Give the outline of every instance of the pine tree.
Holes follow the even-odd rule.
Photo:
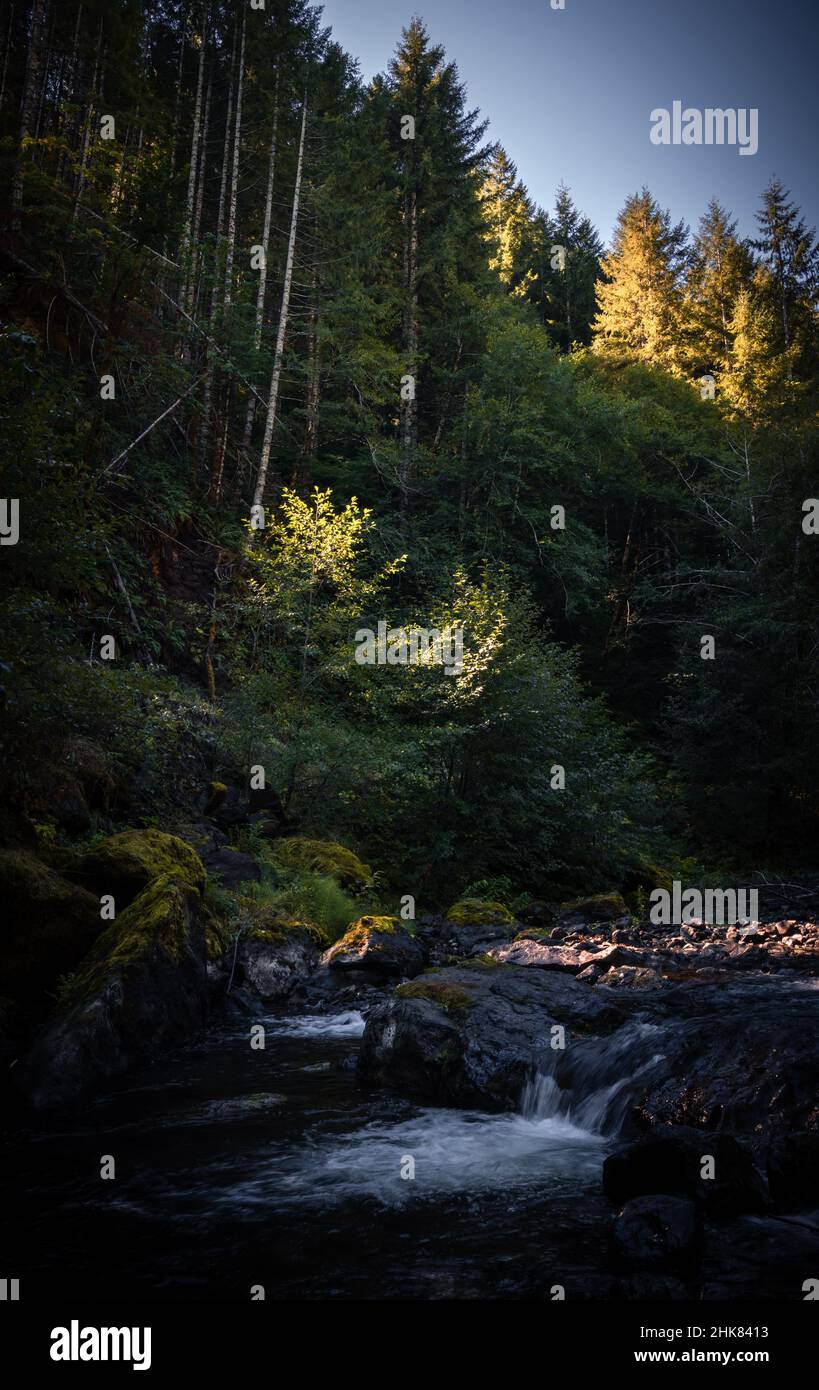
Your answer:
[[[686,281],[685,328],[690,340],[687,364],[691,375],[713,374],[720,378],[731,368],[732,338],[730,327],[740,291],[750,285],[754,262],[746,245],[736,237],[736,221],[731,219],[716,199],[712,199],[701,221],[693,243],[691,261]]]
[[[674,371],[679,369],[679,351],[681,304],[680,282],[685,259],[687,230],[683,223],[672,225],[670,214],[660,209],[647,189],[631,196],[619,216],[610,253],[602,261],[604,279],[597,289],[598,314],[593,326],[596,336],[595,347]]]

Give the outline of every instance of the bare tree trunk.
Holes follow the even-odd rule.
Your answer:
[[[262,505],[268,473],[273,434],[276,420],[286,332],[288,324],[290,299],[302,177],[305,137],[308,113],[307,98],[305,92],[298,156],[295,187],[281,306],[263,442],[254,495],[254,505]]]
[[[405,370],[414,380],[408,400],[401,396],[401,440],[399,466],[400,515],[403,523],[406,518],[409,502],[409,494],[417,444],[417,404],[416,397],[418,362],[418,290],[417,285],[418,257],[417,193],[411,176],[404,197],[405,230],[404,235],[404,286],[405,290],[404,329]]]
[[[259,353],[263,329],[272,204],[277,148],[277,136],[279,105],[279,74],[277,70],[273,121],[265,209],[261,244],[263,252],[257,292],[255,325],[254,330],[254,352]],[[256,398],[250,393],[248,400],[241,451],[242,460],[246,460],[250,450],[256,407]]]
[[[314,264],[311,277],[311,301],[308,319],[308,380],[306,398],[306,418],[304,439],[296,467],[293,485],[299,491],[309,490],[312,474],[312,465],[318,449],[318,426],[321,378],[320,363],[320,298],[318,264]]]
[[[50,16],[49,34],[47,39],[45,57],[42,68],[36,125],[34,133],[35,139],[39,139],[42,132],[42,124],[45,99],[48,82],[49,69],[51,61],[53,40],[55,27],[55,19],[53,11]],[[48,0],[46,0],[46,13],[48,16]]]
[[[22,100],[18,144],[12,183],[12,209],[16,214],[22,208],[24,174],[25,148],[34,131],[42,56],[41,52],[42,36],[45,20],[45,0],[33,0],[31,25]],[[12,229],[19,232],[20,218],[15,216],[12,223]]]
[[[199,444],[199,458],[202,465],[206,468],[210,439],[214,362],[213,340],[218,318],[220,271],[230,144],[232,127],[236,48],[235,43],[231,64],[231,76],[226,117],[216,234],[215,257],[208,330],[209,340],[206,351],[206,372],[203,396],[203,408],[202,427]]]
[[[83,7],[80,2],[77,11],[71,57],[69,63],[69,83],[65,99],[70,105],[76,88],[76,82],[78,59],[79,39]],[[66,145],[70,142],[71,137],[77,128],[77,121],[72,121],[70,131],[68,120],[63,120],[58,128],[64,132],[64,141]],[[58,182],[62,179],[65,167],[66,151],[64,146],[59,153],[56,175]]]
[[[81,162],[74,205],[72,213],[71,226],[75,225],[82,199],[85,184],[92,125],[96,109],[97,81],[100,70],[100,60],[103,30],[103,19],[101,18],[89,96],[89,102],[82,140],[82,149]]]
[[[200,143],[200,154],[195,211],[192,238],[192,243],[194,250],[194,280],[191,309],[195,302],[195,289],[201,263],[201,252],[199,248],[204,192],[206,184],[208,141],[211,107],[213,68],[212,64],[208,79],[202,136]]]
[[[190,311],[193,276],[188,262],[190,255],[196,178],[198,162],[203,83],[207,44],[207,33],[209,17],[209,6],[205,3],[202,10],[202,39],[198,69],[196,96],[195,100],[185,219],[180,257],[186,278],[181,298],[183,305]]]
[[[12,3],[9,9],[9,17],[4,54],[2,72],[2,76],[0,76],[0,109],[1,111],[4,98],[9,57],[12,39],[14,12],[14,4]]]
[[[227,221],[227,239],[225,261],[223,308],[227,308],[232,302],[232,282],[235,242],[241,139],[241,131],[246,19],[246,7],[243,11],[242,29],[237,77],[236,104],[233,144],[233,160],[231,178],[231,187]]]

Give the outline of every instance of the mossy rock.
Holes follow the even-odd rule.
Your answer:
[[[327,937],[319,926],[305,921],[281,917],[274,914],[268,914],[255,922],[244,935],[245,941],[256,941],[271,945],[285,945],[295,936],[303,934],[309,937],[319,949],[324,949],[327,945]]]
[[[342,886],[361,887],[370,882],[373,876],[372,869],[361,861],[353,852],[338,843],[295,837],[277,841],[271,853],[274,862],[283,868],[295,871],[314,871],[334,877]]]
[[[592,921],[613,919],[628,915],[628,908],[622,896],[616,892],[609,892],[575,899],[561,904],[561,911],[574,914]]]
[[[104,1077],[122,1073],[152,1057],[161,1047],[181,1042],[202,1026],[207,1013],[208,991],[205,938],[199,893],[183,878],[166,874],[154,879],[99,937],[77,971],[63,982],[58,1010],[13,1077],[38,1107],[71,1102],[92,1088]]]
[[[469,990],[445,983],[439,979],[428,979],[421,978],[400,986],[395,991],[396,995],[403,999],[423,999],[434,1004],[448,1015],[462,1015],[475,1006],[475,999]]]
[[[424,966],[424,953],[414,934],[407,929],[407,924],[394,917],[365,915],[352,924],[338,941],[322,957],[322,965],[338,969],[363,969],[389,975],[417,975]]]
[[[508,926],[514,924],[514,919],[505,906],[499,903],[472,899],[467,899],[458,902],[452,906],[447,914],[447,921],[456,926],[482,926],[487,925]]]
[[[206,872],[197,853],[180,838],[155,829],[139,830],[131,829],[110,837],[94,847],[85,854],[76,873],[81,883],[103,893],[113,895],[118,908],[129,903],[153,881],[166,875],[172,875],[199,893],[203,892],[206,884]]]
[[[98,898],[67,880],[32,854],[18,850],[1,850],[0,855],[0,900],[3,904],[3,927],[0,933],[0,966],[6,986],[11,993],[16,994],[42,989],[73,968],[86,953],[104,929]]]

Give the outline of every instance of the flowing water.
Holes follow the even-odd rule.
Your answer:
[[[248,1298],[251,1286],[261,1284],[269,1297],[407,1297],[548,1296],[552,1283],[573,1284],[588,1298],[605,1267],[602,1234],[607,1206],[600,1191],[600,1171],[620,1087],[601,1064],[601,1084],[578,1103],[544,1077],[528,1086],[519,1113],[496,1114],[428,1107],[358,1088],[354,1066],[364,1020],[355,1010],[330,1015],[269,1016],[264,1051],[250,1049],[247,1024],[213,1029],[203,1041],[152,1067],[137,1084],[123,1085],[67,1124],[32,1133],[11,1158],[25,1169],[24,1190],[16,1195],[16,1243],[12,1262],[43,1290],[150,1296]],[[117,1163],[114,1180],[100,1179],[100,1163],[105,1154]]]
[[[189,1299],[249,1299],[252,1287],[262,1285],[267,1298],[549,1298],[553,1284],[563,1285],[567,1297],[594,1298],[611,1294],[605,1234],[611,1211],[600,1189],[601,1165],[629,1103],[630,1086],[662,1056],[662,1029],[632,1021],[612,1039],[588,1040],[556,1058],[556,1075],[535,1076],[525,1089],[518,1113],[495,1114],[416,1105],[391,1095],[360,1090],[354,1066],[365,1019],[355,1009],[337,1013],[267,1016],[265,1049],[251,1050],[247,1023],[222,1027],[96,1102],[77,1118],[29,1133],[9,1157],[25,1175],[13,1194],[14,1230],[6,1264],[40,1294]],[[99,1177],[105,1155],[116,1160],[114,1180]]]

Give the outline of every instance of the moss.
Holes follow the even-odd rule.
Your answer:
[[[219,933],[213,926],[208,925],[205,930],[205,939],[206,953],[208,961],[213,962],[220,960],[224,956],[225,946]]]
[[[255,923],[247,931],[245,939],[249,941],[257,941],[272,945],[284,945],[290,937],[297,933],[305,933],[312,938],[316,945],[323,948],[327,945],[327,937],[318,926],[309,922],[279,918],[269,918],[265,924]]]
[[[200,893],[204,891],[207,876],[198,855],[189,845],[177,837],[155,829],[142,830],[127,830],[102,841],[84,856],[78,875],[84,883],[92,884],[100,890],[131,899],[154,880],[169,874],[183,881]]]
[[[447,914],[447,921],[456,926],[489,925],[505,926],[513,924],[514,918],[502,904],[474,899],[465,899],[453,905]]]
[[[504,969],[504,964],[488,954],[483,954],[476,957],[471,957],[458,962],[459,967],[463,969],[481,970],[490,969]]]
[[[551,938],[553,928],[530,928],[517,933],[514,939],[516,941],[525,939],[546,942]]]
[[[337,843],[295,837],[277,841],[271,852],[274,862],[286,869],[297,871],[309,870],[332,876],[340,883],[360,887],[370,882],[373,876],[372,869],[361,861],[353,852]]]
[[[570,911],[584,917],[596,920],[621,917],[628,915],[628,908],[622,896],[614,891],[575,899],[561,904],[561,911]]]
[[[80,960],[104,928],[98,898],[64,879],[51,867],[25,851],[3,849],[0,853],[0,901],[3,907],[0,941],[0,968],[11,991],[50,983]]]
[[[74,1005],[94,993],[102,985],[107,974],[115,968],[127,968],[136,963],[148,953],[158,949],[176,966],[180,963],[187,946],[190,919],[188,910],[193,892],[189,883],[165,874],[151,882],[98,939],[78,970],[64,988],[61,1004]]]
[[[475,1000],[469,990],[438,980],[427,978],[421,978],[397,987],[396,996],[406,999],[423,999],[436,1005],[447,1015],[462,1015],[475,1005]]]

